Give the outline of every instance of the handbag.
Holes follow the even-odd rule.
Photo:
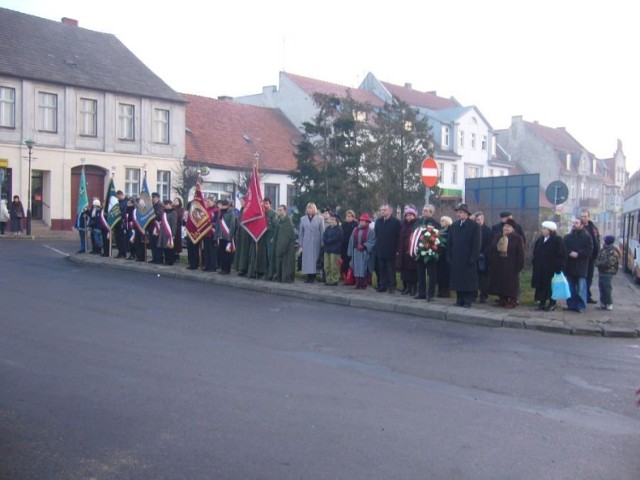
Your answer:
[[[551,289],[552,293],[551,298],[554,300],[564,300],[570,298],[571,294],[569,284],[564,274],[561,272],[556,274],[552,277],[551,284]]]

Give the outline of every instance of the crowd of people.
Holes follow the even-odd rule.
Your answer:
[[[151,250],[151,263],[172,265],[186,248],[189,269],[230,274],[233,270],[240,276],[283,282],[294,282],[296,267],[305,283],[323,282],[327,286],[345,285],[364,290],[375,284],[376,292],[405,295],[431,303],[436,297],[450,298],[455,291],[455,305],[469,309],[474,302],[486,303],[490,296],[495,296],[495,305],[509,309],[517,307],[521,296],[520,275],[525,265],[526,235],[509,210],[501,212],[500,221],[491,227],[485,224],[484,212],[471,212],[464,202],[456,208],[456,221],[447,215],[436,218],[434,205],[425,205],[419,215],[414,205],[406,205],[399,220],[389,204],[382,205],[373,219],[367,212],[357,216],[353,210],[346,210],[343,219],[338,212],[325,209],[320,212],[315,204],[309,203],[301,217],[297,234],[285,204],[273,209],[269,197],[262,201],[267,230],[256,240],[240,224],[245,202],[236,210],[229,200],[206,199],[204,209],[190,203],[184,208],[180,198],[160,200],[158,193],[151,194],[155,218],[143,232],[135,224],[135,203],[120,191],[117,195],[122,219],[111,231],[101,223],[101,204],[97,199],[76,219],[81,241],[80,254],[88,250],[90,241],[92,253],[109,256],[112,245],[118,251],[115,257],[147,262],[147,249]],[[621,253],[614,245],[614,237],[606,236],[602,249],[598,230],[585,209],[572,223],[571,232],[562,238],[557,234],[558,226],[552,221],[544,221],[532,250],[532,285],[538,310],[553,311],[559,306],[552,290],[552,278],[562,272],[569,286],[570,296],[566,300],[567,309],[579,312],[595,301],[591,293],[595,268],[599,270],[600,307],[612,310],[612,276],[617,273]],[[184,229],[193,208],[200,208],[204,223],[211,227],[198,239],[184,233]]]

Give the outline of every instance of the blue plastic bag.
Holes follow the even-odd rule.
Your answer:
[[[562,272],[554,274],[552,278],[551,285],[551,289],[552,293],[551,298],[554,300],[564,300],[570,298],[571,294],[569,284],[564,274]]]

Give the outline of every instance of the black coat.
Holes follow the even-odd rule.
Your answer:
[[[564,274],[579,277],[586,278],[588,274],[588,270],[589,260],[592,254],[594,248],[591,236],[586,230],[573,231],[564,237],[564,242],[567,254],[567,261],[564,270]],[[572,258],[568,256],[573,250],[578,253],[578,258]]]
[[[388,219],[380,218],[376,220],[374,228],[376,237],[375,253],[377,258],[386,259],[395,259],[397,246],[400,234],[401,224],[400,220],[393,216]]]
[[[567,255],[563,239],[556,235],[551,235],[545,243],[544,238],[541,234],[537,239],[534,245],[532,260],[532,275],[531,286],[537,289],[551,289],[551,280],[554,274],[561,272],[566,263]]]
[[[584,229],[591,237],[593,245],[593,251],[591,257],[592,261],[596,259],[600,251],[600,236],[599,231],[595,224],[590,220],[587,225],[585,225]]]
[[[496,236],[500,236],[503,234],[503,230],[504,222],[499,222],[491,227],[491,233],[492,241]],[[521,236],[523,242],[526,246],[526,239],[524,231],[520,224],[516,223],[514,228],[516,233]]]
[[[467,218],[462,225],[460,220],[453,223],[448,229],[447,250],[447,256],[450,266],[450,286],[452,290],[463,292],[472,292],[477,290],[478,282],[478,278],[477,265],[480,253],[481,235],[480,226],[473,220]]]
[[[519,287],[519,272],[524,268],[524,246],[522,237],[515,232],[507,236],[508,240],[508,247],[505,257],[498,250],[498,243],[503,236],[497,236],[493,239],[489,255],[489,280],[488,293],[504,297],[517,298]]]
[[[492,241],[492,230],[486,225],[480,226],[481,236],[480,257],[478,267],[479,273],[487,273],[489,268],[489,253],[491,249]]]

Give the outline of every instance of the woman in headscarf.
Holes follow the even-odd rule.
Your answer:
[[[516,222],[512,219],[508,219],[503,226],[502,234],[495,237],[489,255],[489,294],[498,295],[498,301],[497,305],[507,308],[514,308],[517,304],[517,298],[519,287],[519,274],[524,266],[524,246],[522,237],[515,232]]]

